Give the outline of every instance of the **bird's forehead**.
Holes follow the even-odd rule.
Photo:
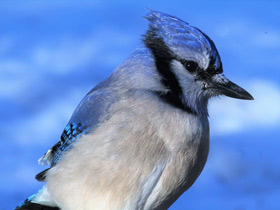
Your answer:
[[[191,26],[186,22],[175,17],[159,12],[151,11],[146,18],[150,21],[150,29],[154,31],[158,37],[162,38],[171,51],[182,59],[191,59],[196,61],[203,67],[207,67],[210,62],[215,63],[215,66],[219,68],[220,64],[220,58],[216,48],[212,40],[205,34],[195,27]]]

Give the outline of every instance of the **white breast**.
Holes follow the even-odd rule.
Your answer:
[[[166,138],[167,144],[172,152],[172,158],[168,163],[159,181],[147,201],[144,209],[156,209],[160,210],[164,209],[168,209],[171,204],[185,191],[192,185],[202,171],[207,159],[209,148],[209,126],[207,118],[196,117],[193,115],[185,114],[177,117],[177,123],[174,122],[174,135],[167,139]],[[166,129],[165,132],[169,133]]]
[[[83,137],[65,154],[60,162],[48,172],[47,187],[53,199],[62,210],[87,209],[152,209],[158,207],[164,209],[168,204],[166,198],[172,193],[177,196],[176,192],[180,193],[190,187],[201,171],[205,163],[208,152],[209,130],[207,117],[197,117],[163,103],[151,95],[139,93],[131,94],[113,106],[110,111],[114,113],[110,119],[100,125],[95,132]],[[171,199],[175,199],[174,195]]]

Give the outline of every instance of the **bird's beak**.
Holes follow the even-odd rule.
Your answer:
[[[213,89],[219,94],[221,94],[230,97],[240,99],[250,100],[254,100],[254,98],[245,90],[239,86],[232,82],[228,79],[222,74],[220,74],[213,76],[213,77],[209,85],[210,85],[209,88]]]

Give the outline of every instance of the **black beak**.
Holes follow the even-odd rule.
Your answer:
[[[230,97],[240,99],[250,100],[254,100],[254,98],[245,90],[231,81],[224,77],[222,80],[218,79],[219,80],[213,80],[210,84],[210,88],[212,88],[220,94]]]

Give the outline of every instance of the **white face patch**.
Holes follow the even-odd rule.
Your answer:
[[[194,49],[190,48],[186,48],[186,46],[183,47],[185,48],[178,46],[175,47],[177,48],[172,47],[170,48],[172,52],[176,54],[177,56],[183,60],[196,62],[201,69],[206,70],[208,67],[210,63],[210,56],[207,50],[203,49],[198,50],[197,48]]]
[[[179,76],[180,77],[188,77],[189,74],[191,76],[187,69],[184,66],[180,61],[174,59],[174,60],[171,61],[171,65],[170,65],[172,70],[174,74]],[[191,78],[190,76],[189,78]]]
[[[209,98],[207,93],[206,95],[204,91],[205,85],[201,81],[197,80],[197,75],[196,73],[192,73],[187,70],[182,63],[176,60],[172,60],[170,66],[172,71],[175,75],[183,94],[181,99],[183,104],[184,104],[196,113],[208,116],[207,108],[207,104]]]

